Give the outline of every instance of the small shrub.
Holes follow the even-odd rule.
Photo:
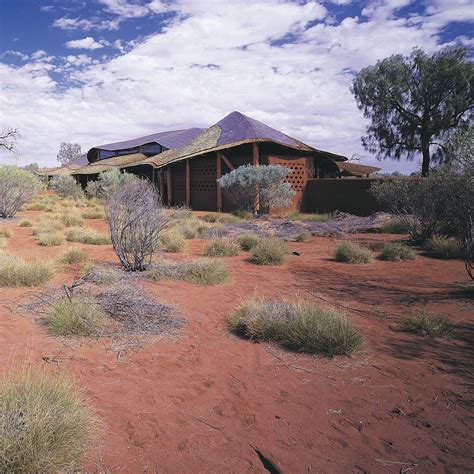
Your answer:
[[[302,230],[295,236],[295,241],[298,242],[305,242],[310,238],[310,234],[306,231]]]
[[[464,259],[464,254],[462,248],[458,241],[453,239],[440,236],[433,236],[426,241],[423,247],[427,255],[435,258],[444,259]]]
[[[105,199],[111,196],[122,187],[127,185],[127,184],[139,181],[138,177],[130,173],[122,172],[115,168],[111,170],[105,171],[99,174],[97,181],[90,181],[86,188],[86,193],[89,197],[93,197],[101,199]]]
[[[72,247],[65,250],[61,255],[59,259],[61,263],[67,264],[82,263],[87,261],[88,257],[85,251],[80,248]]]
[[[32,227],[32,225],[31,221],[27,220],[22,220],[19,225],[19,227]]]
[[[287,244],[283,241],[276,238],[266,238],[261,240],[251,249],[251,262],[260,265],[282,265],[284,262],[289,252]]]
[[[162,262],[154,263],[152,267],[146,274],[147,278],[154,280],[158,280],[162,278],[167,278],[186,281],[198,285],[214,285],[222,283],[228,280],[229,274],[225,265],[222,261],[203,259],[189,262]]]
[[[5,228],[0,228],[0,237],[6,238],[10,238],[11,236],[11,234],[9,230]]]
[[[14,216],[22,206],[35,196],[42,189],[42,185],[39,179],[31,173],[21,169],[19,167],[10,165],[0,165],[0,218],[9,218]]]
[[[376,229],[377,233],[394,234],[406,234],[410,232],[410,227],[407,223],[397,219],[393,219],[385,223]]]
[[[52,232],[44,232],[46,233],[41,233],[37,234],[38,240],[41,246],[58,246],[62,244],[64,240],[64,239],[63,235],[58,233]]]
[[[65,297],[54,302],[49,309],[45,322],[49,332],[53,335],[58,336],[65,336],[69,337],[74,336],[98,336],[103,326],[103,315],[95,301],[89,298],[80,297],[82,298],[75,297],[70,299]]]
[[[392,242],[388,242],[383,247],[380,255],[380,259],[389,261],[410,260],[415,259],[415,251],[411,248],[405,245],[398,243]]]
[[[61,175],[57,176],[53,176],[49,184],[49,188],[55,191],[59,196],[64,197],[69,197],[75,200],[80,200],[83,196],[83,192],[81,186],[76,181],[74,177],[69,175]]]
[[[453,327],[446,318],[437,314],[424,311],[422,311],[409,316],[405,317],[401,325],[401,330],[405,332],[413,333],[429,337],[449,337],[453,331]]]
[[[160,247],[163,251],[168,252],[174,253],[181,252],[184,250],[186,243],[185,239],[181,235],[176,232],[170,232],[160,237]]]
[[[79,461],[91,445],[95,435],[95,421],[92,413],[85,404],[83,396],[74,385],[62,378],[47,376],[43,374],[34,376],[27,374],[20,377],[4,377],[0,382],[0,473],[32,473],[75,472],[79,466]]]
[[[261,239],[258,235],[250,233],[246,233],[248,234],[243,234],[239,236],[238,235],[237,241],[243,251],[249,251],[253,248],[259,243]]]
[[[99,209],[86,209],[82,214],[82,218],[87,219],[95,219],[93,220],[105,219],[105,212]]]
[[[218,238],[220,239],[215,239],[210,242],[204,251],[204,255],[210,257],[224,257],[235,256],[239,254],[240,246],[236,242],[228,238]]]
[[[353,264],[364,264],[369,263],[372,259],[372,253],[369,248],[353,242],[348,241],[344,241],[337,244],[335,254],[335,261]]]
[[[66,240],[71,242],[75,242],[93,245],[107,245],[111,243],[110,237],[107,235],[98,233],[92,229],[88,229],[78,228],[72,227],[74,228],[70,228],[66,234]]]
[[[83,225],[83,220],[80,214],[73,212],[69,212],[60,216],[60,221],[67,227],[79,227]]]
[[[48,281],[54,275],[54,269],[49,263],[37,262],[27,262],[20,257],[9,254],[0,254],[0,286],[5,287],[17,287],[26,286],[30,287],[40,285]]]
[[[362,345],[362,337],[359,332],[346,317],[335,310],[308,303],[290,303],[283,301],[267,301],[259,299],[248,300],[229,316],[229,327],[237,334],[254,340],[275,341],[295,351],[311,353],[321,353],[329,357],[354,353]]]

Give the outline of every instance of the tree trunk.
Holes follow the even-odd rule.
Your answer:
[[[429,145],[428,147],[423,147],[422,152],[423,159],[422,160],[422,169],[421,173],[423,177],[425,177],[429,175],[430,155]]]

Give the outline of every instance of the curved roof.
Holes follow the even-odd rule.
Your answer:
[[[355,163],[350,163],[347,162],[343,163],[337,163],[337,165],[342,174],[353,176],[361,176],[373,173],[378,171],[382,168],[372,166]]]

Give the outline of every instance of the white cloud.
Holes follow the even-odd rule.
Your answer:
[[[245,0],[196,2],[189,0],[178,0],[173,6],[178,13],[163,30],[136,44],[117,40],[112,44],[121,54],[113,59],[103,58],[100,63],[86,55],[69,55],[52,63],[40,60],[22,67],[1,66],[5,97],[2,101],[10,112],[10,125],[21,129],[23,138],[18,145],[24,161],[53,165],[60,141],[78,141],[84,150],[96,144],[128,138],[167,129],[211,125],[232,110],[239,110],[314,146],[350,156],[354,153],[367,154],[361,148],[360,137],[364,132],[366,124],[349,90],[353,73],[383,57],[396,53],[409,53],[416,44],[432,52],[439,48],[438,37],[443,11],[453,19],[466,7],[460,2],[455,12],[439,1],[428,15],[411,18],[396,18],[396,12],[401,3],[394,1],[368,4],[365,18],[349,17],[340,23],[328,24],[327,8],[315,2],[302,3],[276,0],[257,0],[251,3]],[[128,9],[129,2],[110,2],[105,6],[124,15],[139,14]],[[51,70],[66,70],[69,83],[57,84],[50,76]],[[410,168],[404,163],[384,161],[383,169]],[[81,40],[101,47],[100,41],[89,37]],[[161,2],[152,2],[158,10],[167,6]],[[376,159],[369,157],[362,161],[374,163]]]
[[[8,56],[12,56],[17,57],[24,61],[28,60],[29,58],[30,57],[26,54],[19,51],[13,50],[7,50],[0,54],[0,59],[2,59]]]
[[[89,19],[72,18],[66,17],[62,17],[55,20],[52,26],[66,31],[83,30],[88,31],[93,29],[98,30],[106,30],[110,31],[117,30],[120,24],[120,18],[116,18],[111,20],[97,19],[99,18]]]
[[[98,42],[91,37],[84,37],[86,38],[76,40],[72,40],[65,43],[65,46],[70,49],[85,49],[92,50],[99,49],[104,47],[104,45]]]

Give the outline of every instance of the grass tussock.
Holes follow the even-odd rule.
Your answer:
[[[218,213],[214,214],[207,214],[201,217],[202,220],[209,223],[226,224],[228,224],[240,222],[243,220],[241,217],[231,214],[221,213]]]
[[[216,260],[201,259],[199,260],[184,262],[158,262],[153,264],[152,268],[146,272],[146,277],[156,281],[168,278],[177,280],[181,280],[198,285],[216,285],[224,282],[229,279],[229,274],[227,268],[223,262]]]
[[[32,262],[26,261],[20,257],[9,254],[2,254],[0,257],[0,287],[20,287],[25,286],[30,287],[42,285],[52,278],[55,271],[54,267],[49,263],[39,262]]]
[[[105,234],[101,234],[92,229],[81,228],[73,227],[66,234],[66,240],[71,242],[75,242],[93,245],[106,245],[111,243],[110,236]]]
[[[19,227],[32,227],[33,224],[32,223],[30,220],[25,219],[20,222]]]
[[[0,248],[4,248],[6,247],[8,242],[6,238],[2,237],[0,237]]]
[[[276,214],[275,217],[285,218],[291,220],[295,220],[311,222],[327,222],[331,220],[331,216],[327,214],[309,213],[301,213],[297,211],[292,212],[288,212],[281,214]]]
[[[186,245],[186,241],[178,232],[174,231],[166,234],[160,237],[160,247],[162,251],[173,253],[178,253],[183,251]]]
[[[103,325],[103,314],[93,299],[89,298],[70,298],[64,297],[54,302],[49,309],[45,322],[49,332],[53,335],[70,337],[79,336],[90,337],[99,335]]]
[[[251,249],[251,262],[258,265],[282,265],[286,259],[289,252],[287,244],[282,240],[275,238],[263,238]]]
[[[464,256],[462,248],[456,240],[452,238],[448,238],[440,236],[434,236],[427,240],[423,248],[427,255],[434,258],[443,259],[463,259]]]
[[[204,255],[210,257],[227,257],[234,256],[238,255],[240,248],[239,244],[233,240],[228,238],[219,238],[211,241],[206,247],[204,251]]]
[[[307,242],[310,237],[310,233],[306,231],[302,230],[295,236],[295,242]]]
[[[31,202],[30,204],[26,206],[26,210],[31,211],[44,211],[45,207],[45,205],[41,202]]]
[[[401,221],[397,219],[393,219],[378,227],[375,229],[377,233],[394,234],[406,234],[409,232],[410,228],[408,224]]]
[[[83,277],[85,281],[98,285],[109,285],[120,281],[124,279],[124,272],[113,266],[97,265],[90,264],[86,266]]]
[[[260,299],[253,299],[247,301],[231,314],[228,321],[232,331],[241,336],[258,341],[275,341],[292,350],[308,353],[320,353],[329,357],[351,354],[358,350],[362,343],[362,337],[360,333],[344,315],[333,309],[319,306],[308,302],[296,303],[281,301],[268,301]]]
[[[410,247],[406,245],[398,243],[392,242],[387,242],[383,247],[380,254],[380,259],[389,261],[411,260],[415,259],[416,254],[414,250]]]
[[[63,251],[59,259],[61,263],[66,264],[84,263],[84,262],[88,261],[88,257],[86,252],[80,248],[75,247],[71,247]]]
[[[83,224],[83,220],[81,214],[80,214],[76,212],[66,212],[68,213],[61,214],[59,218],[62,223],[67,227],[81,227]]]
[[[256,234],[250,233],[246,233],[248,234],[243,234],[239,236],[238,235],[237,241],[240,246],[241,249],[245,251],[249,251],[252,249],[260,242],[261,238]]]
[[[45,233],[40,233],[37,235],[39,244],[43,246],[57,246],[61,245],[64,241],[64,237],[62,234],[55,232],[43,232]]]
[[[445,317],[438,314],[425,311],[421,311],[412,315],[405,317],[400,328],[403,332],[414,333],[422,336],[435,338],[438,337],[450,337],[454,328]]]
[[[0,381],[0,473],[38,473],[75,472],[79,467],[79,462],[90,446],[95,436],[96,424],[93,414],[85,403],[83,396],[74,385],[62,378],[53,377],[42,374],[33,376],[29,374],[19,377],[7,376]]]
[[[339,262],[347,263],[352,264],[366,264],[371,262],[372,258],[372,253],[370,249],[364,246],[354,242],[348,241],[343,241],[337,244],[335,252],[335,260]]]
[[[84,211],[81,213],[83,219],[100,220],[106,219],[105,218],[105,214],[103,210],[94,208],[89,208]]]
[[[11,237],[11,233],[8,229],[4,228],[0,228],[0,237],[6,238],[10,238]]]
[[[207,237],[208,230],[209,230],[207,226],[203,224],[197,219],[189,219],[181,222],[175,229],[187,240],[198,239],[203,239]]]
[[[64,229],[64,224],[58,220],[47,217],[42,217],[33,228],[32,235],[38,235],[42,233],[49,233],[59,231]]]

